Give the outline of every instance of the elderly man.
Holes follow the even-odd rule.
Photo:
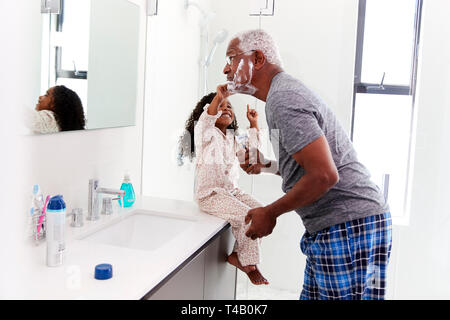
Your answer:
[[[270,171],[281,176],[284,196],[269,205],[248,211],[245,223],[251,223],[246,234],[250,238],[255,239],[269,235],[275,227],[277,217],[294,209],[300,216],[306,230],[301,240],[301,248],[307,259],[304,274],[304,282],[300,299],[384,299],[386,271],[390,254],[392,239],[392,224],[388,206],[379,188],[371,181],[369,172],[358,160],[351,142],[333,113],[322,100],[300,81],[283,71],[278,49],[270,35],[262,30],[252,30],[236,35],[230,42],[227,49],[227,63],[223,71],[228,81],[228,90],[251,95],[265,102],[266,119],[270,130],[278,130],[279,139],[271,139],[273,148],[278,151],[277,160],[264,164],[258,155],[257,161],[249,161],[249,153],[241,166],[248,174],[257,174],[263,171]]]

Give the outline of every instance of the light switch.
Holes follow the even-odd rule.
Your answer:
[[[157,15],[158,9],[158,0],[147,0],[147,15],[149,16],[153,16]]]
[[[252,0],[251,2],[250,15],[253,16],[257,16],[261,15],[268,16],[273,16],[274,14],[274,1],[276,0]]]
[[[41,0],[41,13],[48,13],[55,14],[59,14],[61,10],[61,0]]]

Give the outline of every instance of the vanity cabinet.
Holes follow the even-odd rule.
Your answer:
[[[233,266],[226,262],[226,258],[232,251],[234,242],[234,238],[231,232],[231,227],[227,225],[184,263],[157,286],[142,298],[146,300],[235,300],[237,269]]]

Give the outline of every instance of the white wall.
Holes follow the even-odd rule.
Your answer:
[[[410,222],[408,226],[398,226],[394,228],[394,270],[390,273],[394,299],[450,299],[450,210],[448,204],[450,174],[448,168],[450,161],[450,150],[449,146],[450,136],[450,41],[450,22],[447,14],[450,10],[450,3],[446,0],[424,1],[421,41],[420,65],[418,79],[416,155],[414,161]]]
[[[301,80],[323,98],[335,113],[346,131],[350,133],[353,87],[353,77],[358,1],[354,0],[296,0],[275,0],[275,16],[261,18],[261,28],[269,32],[277,43],[284,65],[284,70]],[[262,258],[261,269],[273,288],[285,289],[299,293],[302,284],[305,259],[299,248],[299,244],[304,228],[298,215],[293,211],[280,217],[273,233],[262,240]],[[230,0],[230,1],[214,1],[213,9],[218,13],[212,24],[212,35],[224,28],[229,31],[229,37],[217,50],[214,60],[209,71],[210,79],[210,91],[215,90],[215,86],[225,82],[226,78],[222,71],[225,65],[225,55],[228,42],[237,32],[259,28],[259,17],[249,16],[251,1]],[[280,177],[268,175],[255,176],[253,180],[242,171],[240,183],[245,190],[251,193],[264,204],[269,204],[282,196]],[[261,128],[267,128],[265,117],[264,103],[253,98],[240,95],[231,97],[240,126],[244,128],[249,125],[245,115],[247,102],[258,110]]]
[[[15,75],[19,72],[22,77],[26,71],[33,73],[38,72],[39,58],[27,55],[33,39],[28,32],[28,43],[20,38],[27,33],[22,20],[29,18],[29,14],[20,14],[26,5],[23,1],[20,5],[2,1],[0,5],[0,42],[8,44],[8,50],[0,50],[0,60],[2,72],[0,74],[0,105],[2,112],[0,119],[0,136],[2,147],[0,162],[2,173],[0,181],[0,219],[5,222],[5,227],[0,234],[0,241],[4,244],[0,248],[0,259],[2,263],[0,275],[0,296],[4,297],[3,284],[12,277],[18,278],[15,272],[15,262],[22,256],[19,244],[23,240],[20,233],[25,217],[25,211],[19,212],[25,208],[19,193],[21,185],[21,170],[24,170],[26,160],[23,156],[22,147],[18,142],[16,126],[14,124],[18,122],[17,99],[22,99],[22,92],[33,92],[34,84],[30,81],[26,81],[19,85],[21,78]],[[10,30],[16,30],[13,35]]]
[[[98,177],[102,186],[119,188],[125,168],[129,170],[137,192],[140,192],[143,99],[145,27],[145,10],[141,10],[141,53],[138,64],[142,66],[138,81],[141,85],[138,92],[137,125],[133,127],[59,133],[50,135],[34,136],[23,136],[19,129],[22,125],[21,110],[25,107],[33,108],[40,93],[40,52],[41,24],[40,1],[22,0],[11,2],[1,1],[0,19],[1,41],[8,44],[8,50],[1,50],[0,56],[1,68],[0,79],[2,115],[1,119],[0,136],[2,146],[1,167],[3,173],[0,181],[1,207],[0,215],[5,227],[0,233],[1,247],[0,298],[20,297],[20,292],[25,289],[21,286],[21,279],[27,270],[28,249],[32,249],[26,239],[26,230],[32,184],[39,183],[45,194],[63,194],[69,211],[75,207],[82,207],[87,215],[88,179]],[[44,256],[41,262],[45,263]]]
[[[145,115],[144,143],[143,194],[166,198],[173,198],[187,200],[193,200],[194,171],[192,164],[187,160],[185,166],[178,167],[176,160],[177,142],[184,129],[185,123],[198,101],[199,78],[201,45],[200,36],[201,31],[199,25],[202,20],[202,16],[199,10],[194,7],[185,8],[184,1],[159,1],[158,14],[148,19],[147,49]],[[207,13],[209,10],[209,1],[196,1]]]

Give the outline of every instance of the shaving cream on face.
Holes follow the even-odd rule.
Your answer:
[[[228,81],[227,84],[227,90],[233,92],[235,92],[236,87],[234,82],[230,81]]]
[[[245,59],[242,58],[234,75],[233,81],[227,83],[227,89],[234,93],[239,93],[252,95],[256,92],[256,88],[251,84],[253,72],[253,64],[250,60],[248,63],[248,76],[245,72],[244,67],[246,63]]]

